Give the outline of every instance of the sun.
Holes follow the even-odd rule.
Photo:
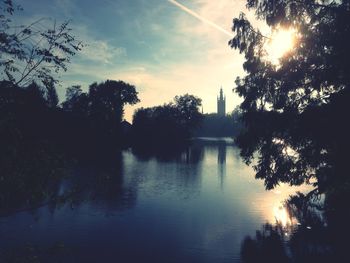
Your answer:
[[[284,29],[281,28],[274,30],[266,44],[265,48],[267,55],[266,53],[267,60],[271,61],[272,64],[278,65],[280,61],[281,58],[286,55],[295,47],[296,39],[296,31],[294,28]]]

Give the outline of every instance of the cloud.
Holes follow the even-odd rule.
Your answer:
[[[84,59],[90,60],[96,62],[105,63],[109,64],[118,59],[124,58],[127,56],[127,52],[125,48],[123,47],[115,47],[111,45],[106,41],[100,40],[91,40],[93,39],[87,40],[85,39],[84,43],[87,43],[82,50],[80,54],[80,57]]]

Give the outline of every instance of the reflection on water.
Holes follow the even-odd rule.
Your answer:
[[[221,189],[223,189],[224,180],[226,165],[226,144],[222,143],[221,142],[218,146],[218,167],[219,171],[220,183]]]
[[[22,212],[0,218],[0,257],[5,258],[17,257],[27,259],[27,253],[33,253],[43,261],[57,259],[57,262],[218,262],[241,262],[241,242],[248,236],[254,237],[257,230],[268,221],[271,225],[258,239],[265,237],[267,232],[275,233],[273,226],[277,221],[285,235],[289,226],[294,226],[297,222],[281,207],[281,202],[296,190],[284,185],[275,191],[265,192],[262,181],[255,180],[253,171],[240,160],[238,151],[233,145],[231,139],[219,140],[201,138],[193,142],[193,145],[177,151],[155,152],[135,150],[126,150],[114,157],[113,162],[105,162],[81,164],[71,169],[72,177],[61,182],[58,192],[71,192],[68,202],[56,203],[27,212]],[[256,244],[252,237],[248,243]],[[31,252],[24,249],[29,247]]]
[[[281,205],[282,206],[276,207],[274,207],[273,212],[277,223],[284,227],[286,227],[292,224],[292,220],[288,213],[286,208]]]
[[[241,250],[242,262],[246,263],[271,262],[269,263],[293,262],[304,263],[315,262],[319,263],[338,262],[348,262],[349,254],[348,238],[350,234],[349,223],[349,215],[344,212],[344,208],[338,211],[333,204],[332,209],[328,212],[324,212],[324,205],[320,206],[322,198],[310,199],[302,193],[297,193],[289,198],[283,206],[274,208],[276,220],[275,224],[270,222],[262,225],[261,228],[256,231],[255,235],[247,235],[242,243]],[[337,199],[338,205],[345,202],[340,199]]]

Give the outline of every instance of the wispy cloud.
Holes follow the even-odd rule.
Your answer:
[[[86,41],[86,45],[82,50],[81,54],[80,55],[82,58],[90,60],[96,62],[105,63],[109,64],[115,62],[114,59],[115,60],[126,57],[127,55],[126,49],[122,47],[115,47],[109,44],[105,41],[99,40],[91,40],[91,39]]]

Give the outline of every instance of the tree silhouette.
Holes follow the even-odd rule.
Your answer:
[[[179,113],[179,118],[181,122],[184,126],[186,130],[191,131],[198,126],[199,123],[202,118],[202,114],[199,112],[199,108],[201,105],[201,101],[203,101],[199,98],[189,94],[184,94],[186,95],[179,96],[175,96],[174,100],[175,106]]]
[[[63,109],[67,111],[73,111],[75,107],[81,108],[83,106],[78,106],[80,102],[82,93],[83,93],[82,90],[81,86],[77,85],[69,87],[66,90],[66,99],[62,104]]]
[[[104,82],[99,84],[95,83],[91,84],[89,88],[90,113],[90,117],[98,121],[110,122],[111,121],[118,123],[121,123],[124,113],[124,105],[128,104],[132,105],[137,103],[139,101],[135,87],[122,81],[108,80]]]
[[[190,137],[194,130],[199,124],[202,118],[202,116],[199,111],[199,107],[201,106],[201,99],[189,94],[186,94],[182,96],[177,96],[174,98],[174,102],[150,108],[143,108],[139,109],[134,113],[133,120],[133,139],[136,145],[156,146],[161,147],[167,145],[175,145],[184,141]]]
[[[225,116],[220,116],[216,113],[204,114],[201,122],[199,126],[195,132],[195,136],[200,137],[236,137],[239,133],[242,128],[241,119],[241,113],[238,105],[232,112],[232,113]]]
[[[83,92],[81,86],[74,86],[67,88],[66,95],[66,101],[62,103],[62,107],[66,115],[67,126],[69,126],[70,134],[67,134],[67,138],[70,142],[68,144],[74,145],[76,149],[80,148],[84,149],[89,148],[93,145],[100,145],[99,148],[116,148],[115,146],[127,143],[127,139],[123,137],[121,123],[124,113],[124,106],[128,104],[132,105],[138,102],[137,92],[135,87],[122,81],[107,80],[101,83],[94,83],[89,86],[89,92]]]
[[[349,192],[349,176],[346,158],[349,147],[349,132],[344,115],[349,112],[350,58],[350,1],[321,1],[309,0],[305,1],[279,0],[272,1],[262,0],[247,0],[247,7],[254,10],[257,18],[264,20],[272,28],[286,28],[291,27],[297,30],[298,40],[294,49],[280,59],[279,64],[275,65],[264,58],[266,42],[270,40],[251,25],[243,13],[233,21],[233,31],[237,34],[228,44],[245,55],[244,68],[248,75],[236,80],[236,91],[244,100],[240,107],[242,111],[242,118],[245,128],[237,139],[242,155],[248,164],[252,161],[253,156],[259,157],[255,166],[257,178],[264,179],[266,188],[270,189],[282,182],[297,185],[304,183],[313,183],[316,189],[313,193]]]
[[[58,82],[55,74],[62,70],[66,71],[71,57],[82,48],[82,43],[73,36],[69,27],[69,20],[57,26],[56,21],[51,22],[46,19],[40,19],[29,24],[19,26],[14,24],[12,17],[16,11],[21,11],[20,7],[14,5],[12,0],[2,0],[0,3],[0,65],[2,78],[11,82],[20,87],[24,87],[34,81],[45,86],[47,85],[51,86]],[[52,26],[47,25],[52,22]]]

